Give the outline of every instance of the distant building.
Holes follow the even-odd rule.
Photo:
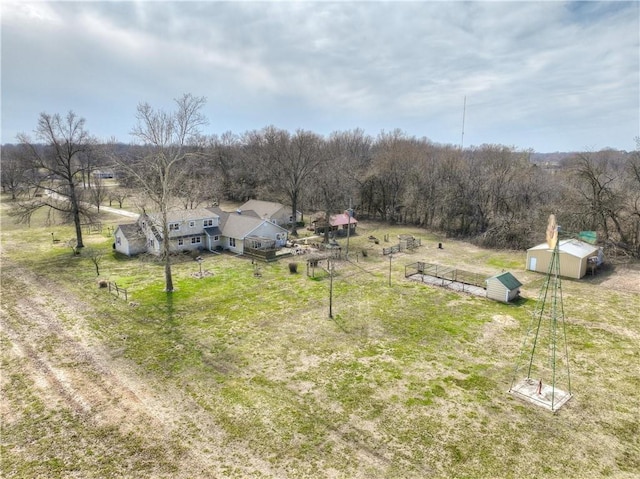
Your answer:
[[[358,222],[354,217],[349,215],[350,214],[346,211],[340,214],[330,216],[329,226],[324,219],[319,219],[313,222],[313,229],[316,234],[324,234],[328,227],[330,232],[334,233],[339,236],[346,236],[349,230],[349,234],[355,234]]]
[[[112,179],[116,178],[116,175],[114,171],[109,169],[105,169],[107,170],[93,170],[92,173],[93,177],[99,179]]]

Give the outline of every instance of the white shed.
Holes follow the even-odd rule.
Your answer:
[[[520,292],[520,288],[522,285],[510,272],[505,272],[487,279],[486,282],[486,294],[487,298],[507,303],[517,298]]]
[[[147,252],[147,241],[145,236],[138,224],[134,223],[135,224],[122,224],[117,227],[114,233],[114,249],[119,252],[128,256],[132,256],[138,254]]]

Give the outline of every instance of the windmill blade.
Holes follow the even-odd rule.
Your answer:
[[[548,223],[546,231],[546,237],[547,243],[550,249],[554,249],[556,245],[558,237],[558,229],[555,216],[553,213],[549,217]]]

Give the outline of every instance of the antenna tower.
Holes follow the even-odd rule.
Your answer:
[[[515,396],[555,412],[567,402],[572,396],[570,380],[569,364],[560,272],[560,263],[558,233],[558,228],[554,215],[550,215],[546,235],[548,247],[551,251],[551,257],[546,276],[538,297],[529,328],[524,341],[509,392]]]
[[[465,115],[466,117],[466,95],[464,96],[463,113],[462,124],[461,143],[461,149],[463,149],[464,139]]]

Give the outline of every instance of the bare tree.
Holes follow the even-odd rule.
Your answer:
[[[324,242],[329,242],[330,220],[331,214],[347,208],[350,196],[347,186],[349,182],[344,180],[348,177],[342,173],[341,157],[338,143],[333,141],[325,144],[322,149],[322,154],[324,158],[323,164],[314,175],[308,190],[308,195],[317,209],[324,210]]]
[[[25,190],[27,181],[27,174],[29,167],[27,162],[22,156],[18,148],[13,145],[4,145],[0,151],[1,156],[0,163],[0,175],[2,190],[11,194],[11,199],[14,200]]]
[[[186,94],[175,100],[177,110],[169,112],[154,109],[147,103],[138,104],[136,117],[137,123],[131,133],[140,144],[133,158],[116,158],[121,168],[125,169],[136,185],[143,190],[145,194],[160,214],[161,224],[157,226],[161,231],[165,277],[165,291],[170,292],[174,290],[171,269],[170,246],[167,216],[171,203],[188,170],[183,164],[194,160],[199,156],[200,128],[208,123],[201,111],[206,102],[205,98]]]
[[[323,157],[320,153],[322,138],[316,134],[308,131],[298,130],[293,136],[284,130],[279,130],[274,127],[266,127],[263,132],[265,143],[269,172],[273,180],[274,187],[286,195],[290,201],[292,210],[292,219],[291,234],[297,237],[297,211],[303,190],[308,181],[322,163]]]
[[[233,132],[228,131],[220,136],[216,135],[211,136],[208,141],[208,154],[209,166],[219,183],[218,189],[222,197],[229,199],[235,199],[239,197],[244,200],[242,191],[239,196],[238,191],[243,189],[243,187],[246,182],[245,176],[251,172],[251,168],[242,168],[240,160],[241,143],[239,138]]]
[[[374,148],[372,168],[363,185],[362,193],[363,199],[368,205],[368,210],[380,214],[382,220],[388,220],[392,222],[398,222],[401,218],[401,210],[403,206],[403,196],[409,181],[410,172],[414,165],[417,152],[417,140],[408,137],[400,130],[395,130],[390,133],[380,133]]]
[[[100,250],[90,249],[85,250],[85,254],[95,267],[96,272],[96,276],[100,276],[100,271],[99,267],[102,260],[104,256],[104,252]]]
[[[112,206],[112,202],[114,201],[118,203],[120,209],[122,209],[123,205],[125,199],[131,196],[129,191],[124,188],[116,188],[110,190],[108,198],[109,200],[109,206]]]
[[[32,186],[46,193],[18,205],[17,212],[19,218],[24,221],[29,221],[32,214],[44,206],[61,212],[64,217],[70,217],[75,225],[76,235],[76,248],[83,248],[81,217],[91,217],[88,206],[81,201],[80,186],[84,166],[80,159],[94,148],[95,141],[85,129],[85,119],[77,117],[71,110],[64,118],[57,114],[41,113],[35,133],[36,139],[46,145],[43,149],[24,134],[17,135],[25,156],[30,164],[30,168],[39,174],[32,176]]]
[[[627,226],[629,242],[633,249],[635,257],[640,257],[640,137],[636,137],[636,149],[631,154],[626,164],[627,178],[625,185],[627,193],[626,198],[626,202],[628,210]]]
[[[197,165],[189,164],[183,164],[179,167],[187,169],[181,174],[183,180],[176,190],[176,194],[179,198],[181,203],[185,210],[198,208],[202,204],[206,202],[211,203],[213,197],[217,196],[215,192],[215,180],[208,175],[204,174]]]
[[[96,176],[93,180],[93,182],[89,188],[89,197],[92,205],[96,207],[96,208],[99,213],[101,204],[106,200],[109,194],[109,191],[102,178]]]

